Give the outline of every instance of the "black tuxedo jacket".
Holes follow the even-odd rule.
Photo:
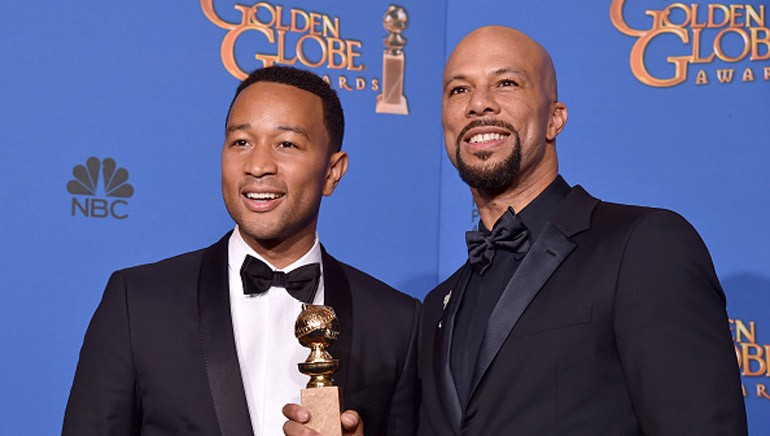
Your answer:
[[[695,230],[681,217],[669,211],[605,203],[593,198],[578,186],[571,190],[517,269],[490,317],[475,368],[473,387],[466,410],[461,410],[449,364],[453,324],[470,271],[467,264],[430,293],[424,302],[418,344],[418,364],[422,389],[420,435],[568,435],[572,436],[641,435],[746,435],[746,419],[736,359],[725,311],[725,298],[714,271],[709,254]]]
[[[212,246],[153,264],[118,271],[112,275],[86,334],[64,418],[63,435],[81,436],[94,435],[226,435],[241,436],[253,434],[238,362],[232,328],[228,284],[228,234]],[[341,362],[334,379],[341,391],[343,409],[355,409],[361,414],[368,435],[393,435],[412,434],[416,428],[417,390],[415,346],[419,308],[418,301],[331,257],[324,251],[325,304],[334,308],[339,320],[340,334],[328,351]]]

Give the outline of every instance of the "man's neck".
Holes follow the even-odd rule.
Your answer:
[[[477,206],[481,220],[484,225],[487,229],[492,229],[497,221],[509,207],[513,208],[514,212],[518,213],[522,210],[547,188],[558,176],[558,171],[549,172],[538,177],[533,176],[516,182],[511,187],[500,193],[490,193],[471,188],[472,195]]]
[[[266,240],[256,240],[250,237],[239,230],[242,238],[246,244],[250,247],[264,259],[277,269],[282,269],[290,265],[295,262],[310,251],[315,243],[316,237],[315,231],[305,234],[297,234],[283,240],[278,241]]]

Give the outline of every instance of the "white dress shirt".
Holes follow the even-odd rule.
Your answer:
[[[291,296],[284,288],[272,287],[263,294],[244,295],[240,273],[241,266],[247,254],[263,261],[274,270],[278,270],[247,245],[236,226],[229,240],[228,260],[230,301],[234,335],[240,369],[252,425],[256,436],[274,436],[283,434],[282,428],[287,419],[280,412],[285,403],[300,403],[300,390],[306,386],[309,377],[300,373],[296,364],[304,361],[309,353],[309,349],[300,345],[294,334],[294,324],[303,304]],[[289,272],[301,266],[316,262],[320,264],[323,272],[322,257],[317,234],[314,244],[310,250],[296,261],[279,271]],[[312,304],[324,304],[324,284],[322,276]]]

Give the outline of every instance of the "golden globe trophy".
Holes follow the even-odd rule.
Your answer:
[[[375,109],[377,113],[408,114],[408,107],[406,98],[403,94],[405,59],[403,50],[407,41],[401,34],[407,28],[408,18],[405,8],[392,4],[386,10],[383,20],[383,27],[390,33],[384,40],[385,50],[383,57],[382,93],[378,95]]]
[[[328,306],[303,304],[303,308],[295,323],[295,335],[302,345],[311,349],[310,356],[303,362],[298,364],[299,371],[311,377],[305,389],[301,389],[301,403],[310,413],[310,421],[305,425],[319,432],[324,436],[342,436],[340,412],[340,396],[338,387],[334,386],[331,375],[338,369],[339,361],[331,356],[325,349],[338,337],[338,322],[334,310]]]

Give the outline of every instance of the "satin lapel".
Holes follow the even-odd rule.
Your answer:
[[[353,334],[353,311],[351,286],[340,263],[326,252],[322,247],[323,274],[324,280],[324,304],[330,306],[334,309],[338,320],[339,334],[338,339],[328,346],[328,351],[332,356],[340,361],[340,365],[333,377],[335,383],[339,388],[344,403],[344,395],[347,385],[347,378],[350,362]]]
[[[516,323],[547,280],[577,245],[549,222],[528,253],[524,258],[503,292],[489,319],[474,372],[472,393],[471,398],[480,381],[497,354]]]
[[[237,354],[232,327],[229,296],[228,261],[228,243],[230,232],[219,241],[207,249],[203,256],[199,278],[198,301],[201,341],[209,385],[217,418],[222,436],[230,436],[253,435]]]
[[[450,366],[450,354],[455,320],[465,288],[470,277],[471,268],[467,262],[460,272],[456,281],[449,284],[448,292],[444,298],[446,302],[440,322],[436,325],[434,335],[434,350],[433,357],[434,371],[439,399],[447,419],[454,431],[459,433],[462,417],[462,409],[457,390]]]

